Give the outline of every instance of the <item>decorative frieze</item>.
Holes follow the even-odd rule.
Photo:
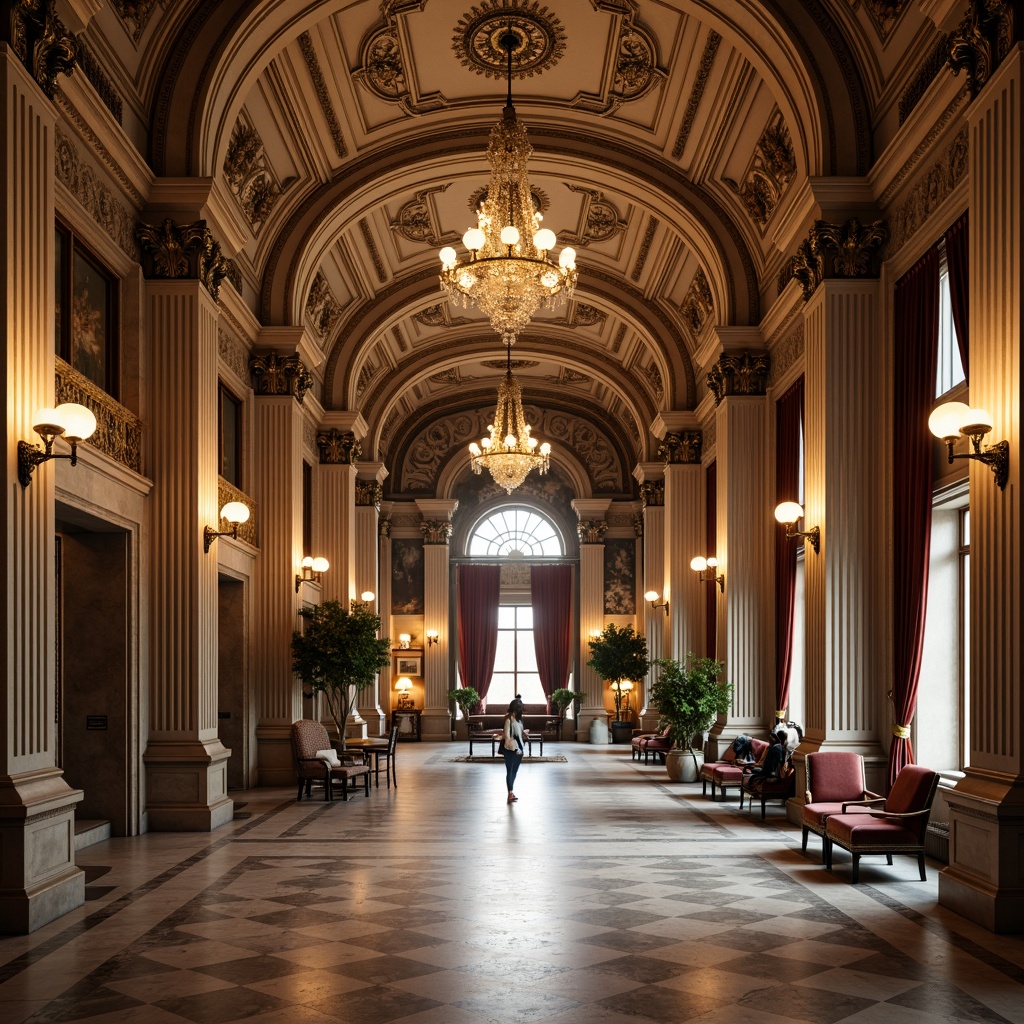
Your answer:
[[[257,395],[292,395],[301,404],[307,391],[312,387],[313,378],[297,354],[282,357],[275,350],[271,352],[251,357],[249,361],[249,369],[253,379],[253,388]]]
[[[142,473],[142,421],[130,411],[57,356],[56,361],[55,392],[56,404],[73,403],[84,405],[92,411],[97,421],[96,430],[86,443],[136,473]]]
[[[337,156],[342,159],[349,155],[341,125],[336,113],[330,94],[309,33],[304,31],[299,37],[299,45],[319,103]]]
[[[955,76],[964,69],[971,98],[975,97],[1014,46],[1024,35],[1024,13],[1020,12],[1020,0],[970,0],[967,13],[950,39],[948,63]]]
[[[257,235],[265,223],[281,194],[281,187],[268,163],[262,138],[253,126],[240,117],[234,127],[223,166],[226,180],[232,193],[238,201],[245,217],[253,231]]]
[[[355,465],[362,453],[361,445],[351,431],[339,431],[332,427],[329,431],[318,431],[316,441],[319,454],[320,464],[336,464]]]
[[[355,483],[355,505],[360,506],[373,506],[379,508],[383,495],[383,486],[380,482],[372,480],[361,480],[357,479]]]
[[[460,326],[471,322],[467,317],[453,317],[447,302],[432,305],[413,315],[414,320],[426,327],[445,327]]]
[[[721,40],[721,35],[710,29],[698,65],[697,71],[681,124],[672,151],[672,157],[677,160],[682,156],[707,84]]]
[[[218,481],[218,508],[222,508],[229,502],[240,502],[250,509],[249,519],[244,523],[238,524],[237,537],[254,547],[259,547],[257,506],[255,500],[244,492],[219,476]]]
[[[657,451],[658,456],[664,459],[666,465],[673,464],[700,464],[702,456],[702,433],[698,430],[683,431],[667,433]]]
[[[414,197],[402,205],[390,225],[392,229],[410,241],[427,244],[434,248],[456,240],[459,236],[452,231],[440,236],[435,230],[431,199],[432,194],[443,192],[448,188],[450,183],[444,183],[416,193]]]
[[[711,289],[703,269],[698,267],[693,279],[680,307],[680,311],[684,324],[694,338],[699,335],[708,321],[714,315],[714,307]]]
[[[889,236],[887,225],[881,219],[863,227],[858,218],[853,217],[840,226],[821,220],[816,221],[805,240],[801,242],[795,255],[788,260],[781,271],[778,283],[778,292],[782,291],[790,279],[795,278],[800,282],[805,302],[825,277],[864,278],[877,276],[878,252]]]
[[[603,520],[584,520],[580,519],[577,525],[577,532],[579,540],[581,544],[599,544],[603,543],[605,534],[608,528],[608,524]]]
[[[4,20],[8,23],[0,26],[0,40],[9,41],[12,49],[27,71],[51,100],[55,97],[58,74],[72,74],[78,60],[80,45],[75,35],[68,32],[56,13],[56,0],[19,0],[19,2],[4,5],[9,12]]]
[[[55,171],[57,179],[69,190],[82,207],[131,260],[138,262],[140,256],[139,247],[135,235],[135,216],[99,178],[91,166],[81,159],[77,150],[58,122],[55,129]]]
[[[664,506],[665,494],[665,487],[664,480],[650,480],[644,481],[641,485],[641,498],[643,507],[659,507]]]
[[[99,96],[101,100],[119,124],[123,123],[123,101],[90,49],[78,39],[78,49],[77,62],[82,71]]]
[[[218,333],[218,355],[220,359],[231,371],[240,383],[247,387],[249,383],[248,352],[245,346],[235,335],[219,328]]]
[[[633,282],[638,282],[651,249],[655,235],[660,224],[659,218],[651,216],[648,221],[638,254],[630,275]]]
[[[752,396],[764,396],[766,392],[771,363],[771,357],[765,353],[742,352],[738,354],[724,353],[711,368],[707,376],[707,386],[714,396],[717,406],[725,396],[737,395]]]
[[[387,272],[381,257],[367,219],[362,217],[359,222],[359,230],[374,267],[378,282],[382,284],[387,281]]]
[[[921,64],[902,94],[898,105],[899,125],[903,124],[932,82],[947,63],[950,45],[949,36],[942,35],[930,53]]]
[[[756,144],[751,164],[742,182],[724,179],[726,183],[735,191],[758,228],[763,231],[779,203],[796,171],[796,165],[791,138],[781,112],[776,111],[762,133]]]
[[[234,264],[222,254],[220,244],[216,242],[204,219],[189,224],[181,225],[166,217],[159,227],[142,223],[136,228],[136,235],[145,256],[142,262],[144,273],[150,279],[198,279],[216,300],[222,282],[231,272]]]
[[[530,587],[532,565],[524,562],[501,562],[500,567],[500,586],[521,588]]]
[[[424,520],[419,526],[425,545],[445,545],[449,543],[453,531],[452,523],[446,519],[438,520]]]
[[[789,334],[772,349],[771,367],[769,378],[769,386],[774,387],[781,380],[792,365],[804,354],[804,326],[802,320],[793,331]]]
[[[328,283],[322,272],[318,270],[312,283],[305,307],[306,320],[314,334],[321,340],[329,338],[343,315],[343,309],[332,293]]]

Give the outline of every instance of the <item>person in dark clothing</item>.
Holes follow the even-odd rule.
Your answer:
[[[522,718],[523,706],[521,695],[517,694],[510,703],[503,725],[502,751],[505,763],[508,795],[507,802],[512,803],[518,799],[514,793],[514,784],[524,751]]]

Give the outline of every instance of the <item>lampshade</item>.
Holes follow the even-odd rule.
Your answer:
[[[404,676],[398,678],[395,683],[395,690],[405,693],[411,691],[413,684],[409,678]]]
[[[51,436],[63,434],[65,428],[62,416],[55,408],[45,407],[36,411],[33,418],[32,429],[42,436]]]
[[[785,501],[776,506],[774,513],[776,519],[779,523],[789,525],[793,524],[803,517],[803,508],[799,503],[791,501]]]
[[[971,407],[967,409],[960,419],[959,428],[960,433],[967,435],[974,435],[985,434],[991,431],[993,427],[992,416],[984,409]]]
[[[310,567],[314,573],[322,573],[328,571],[330,567],[329,561],[325,558],[321,556],[313,558]]]
[[[233,524],[242,524],[249,520],[251,513],[249,508],[246,504],[236,501],[226,503],[221,509],[219,517]]]
[[[933,435],[944,440],[959,437],[961,426],[970,410],[966,404],[961,402],[947,402],[936,407],[929,417],[928,426]]]
[[[691,570],[701,572],[705,571],[708,566],[708,560],[702,556],[697,556],[690,560],[690,566]]]
[[[660,595],[656,591],[650,590],[645,593],[644,596],[645,600],[652,602],[657,601]]]
[[[58,417],[58,421],[63,427],[64,436],[69,440],[80,441],[92,436],[96,429],[97,423],[95,416],[90,409],[83,405],[75,403],[65,403],[58,406],[54,411]]]
[[[363,591],[360,596],[361,601],[365,603],[372,603],[375,599],[375,593],[371,591]]]

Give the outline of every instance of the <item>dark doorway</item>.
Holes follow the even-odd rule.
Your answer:
[[[249,709],[247,686],[246,616],[245,583],[220,574],[218,581],[218,735],[223,745],[231,751],[227,769],[227,785],[229,790],[246,789],[249,785],[249,752],[251,748],[248,725]]]

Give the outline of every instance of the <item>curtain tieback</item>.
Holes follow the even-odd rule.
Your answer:
[[[786,717],[786,708],[781,710],[776,710],[774,714],[777,720],[783,721]]]
[[[908,726],[892,725],[892,734],[898,738],[903,739],[909,739],[911,736],[911,731]]]

